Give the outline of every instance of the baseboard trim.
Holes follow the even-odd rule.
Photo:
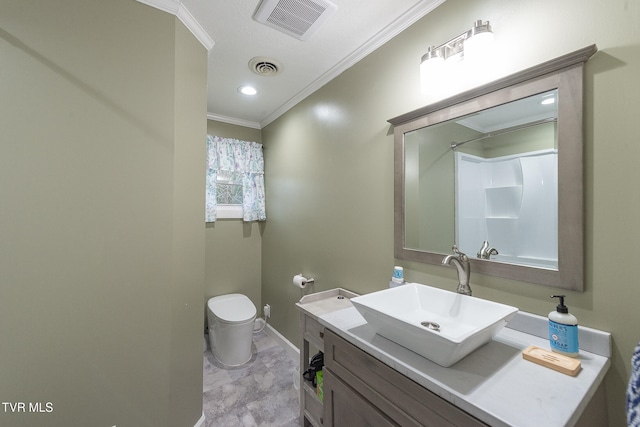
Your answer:
[[[268,323],[265,328],[265,333],[277,342],[287,353],[294,361],[299,362],[300,354],[299,349],[292,343]]]
[[[204,427],[205,425],[205,421],[206,421],[204,413],[202,411],[202,414],[200,418],[194,426],[195,427]]]

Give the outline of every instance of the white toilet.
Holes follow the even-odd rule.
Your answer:
[[[257,311],[255,306],[247,296],[240,294],[227,294],[209,299],[207,305],[207,313],[209,332],[209,340],[213,355],[222,363],[229,366],[237,366],[248,362],[252,356],[252,335]]]

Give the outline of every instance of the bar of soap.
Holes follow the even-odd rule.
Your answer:
[[[528,346],[522,353],[524,359],[571,376],[576,376],[581,369],[581,362],[576,359],[544,349],[534,346]]]

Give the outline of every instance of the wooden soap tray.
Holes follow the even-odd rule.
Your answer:
[[[524,359],[571,376],[576,376],[581,369],[581,363],[579,360],[541,348],[532,345],[526,348],[522,353]]]

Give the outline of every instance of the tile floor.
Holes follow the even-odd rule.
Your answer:
[[[203,368],[204,375],[203,386],[203,408],[207,427],[238,427],[261,426],[286,427],[299,425],[299,396],[293,385],[293,371],[298,364],[277,343],[263,331],[253,335],[253,355],[248,363],[239,367],[226,367],[216,360],[209,349],[204,353]]]

